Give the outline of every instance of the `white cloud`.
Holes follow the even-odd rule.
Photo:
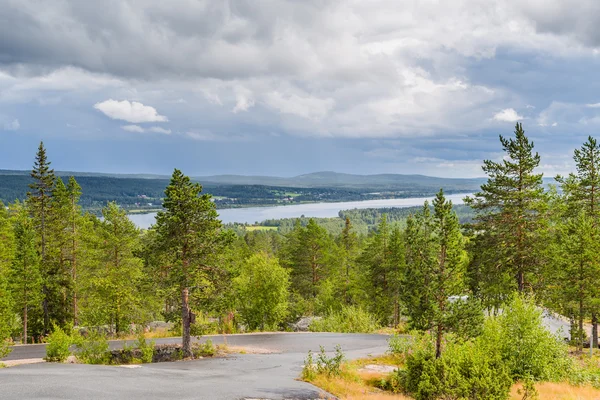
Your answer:
[[[15,131],[19,129],[20,129],[20,123],[18,119],[14,119],[13,121],[5,123],[4,126],[4,130],[9,131]]]
[[[172,133],[173,132],[169,129],[161,128],[163,127],[153,126],[155,127],[150,127],[148,130],[155,133],[167,134],[168,135]]]
[[[586,104],[586,107],[591,108],[600,108],[600,103],[595,103],[591,104]]]
[[[282,113],[297,115],[304,118],[315,120],[322,120],[331,110],[335,104],[335,100],[328,98],[323,99],[306,94],[302,95],[296,94],[285,94],[277,91],[269,92],[265,97],[266,103],[273,108],[278,110]]]
[[[133,123],[156,122],[163,122],[168,121],[168,117],[160,115],[154,107],[147,106],[139,102],[126,100],[120,101],[111,99],[95,104],[93,107],[113,119],[122,120]]]
[[[516,122],[525,118],[523,116],[518,114],[513,108],[507,108],[509,109],[504,109],[493,116],[493,119],[497,121],[512,122]]]
[[[236,98],[236,103],[232,111],[233,113],[237,113],[241,111],[246,111],[255,105],[255,101],[252,97],[252,92],[246,88],[239,86],[235,88]]]
[[[122,128],[122,129],[129,132],[134,132],[141,133],[145,132],[145,129],[138,125],[125,125],[120,127]]]

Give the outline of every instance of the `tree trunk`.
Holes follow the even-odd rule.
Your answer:
[[[49,317],[49,311],[48,300],[49,292],[48,288],[46,284],[44,284],[42,289],[43,295],[43,302],[44,325],[44,334],[48,334],[49,332],[49,324],[50,326]]]
[[[525,286],[524,279],[524,274],[522,270],[519,270],[517,280],[518,278],[518,291],[523,294]]]
[[[583,323],[583,301],[584,300],[580,299],[579,306],[578,327],[579,342],[578,346],[581,353],[583,350],[583,345],[585,334],[584,336]]]
[[[437,325],[436,344],[436,358],[438,358],[441,356],[442,350],[441,352],[443,332],[443,327],[441,323]]]
[[[594,348],[598,348],[598,320],[596,312],[592,312],[592,339],[591,337],[593,349]]]
[[[28,309],[26,301],[24,306],[23,313],[23,344],[27,344],[28,338]]]
[[[183,357],[191,357],[192,355],[191,349],[190,320],[189,295],[188,287],[182,288],[182,347]]]

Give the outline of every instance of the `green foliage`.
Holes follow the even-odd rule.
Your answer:
[[[133,322],[142,322],[144,318],[144,304],[143,297],[152,297],[151,293],[142,293],[142,260],[135,255],[140,245],[140,233],[136,226],[128,218],[126,212],[114,203],[109,203],[103,210],[103,220],[95,222],[94,234],[87,237],[89,245],[94,247],[94,251],[90,252],[85,276],[85,283],[81,285],[88,295],[82,305],[82,317],[87,324],[98,325],[114,324],[116,334],[124,332],[127,326]]]
[[[138,334],[134,347],[138,348],[141,353],[140,359],[142,363],[152,363],[155,349],[155,341],[153,340],[149,342],[146,339],[142,330]]]
[[[201,343],[200,342],[192,344],[192,350],[194,358],[205,357],[213,357],[216,353],[216,349],[211,339],[207,339],[205,342]]]
[[[322,319],[315,319],[309,327],[310,331],[315,332],[330,332],[353,333],[371,333],[379,328],[375,318],[366,311],[359,307],[355,306],[343,306],[339,312],[332,312]]]
[[[516,123],[514,139],[500,136],[501,145],[506,155],[500,163],[484,159],[483,171],[488,175],[488,180],[474,196],[465,199],[465,203],[473,208],[476,212],[475,222],[473,226],[477,250],[475,261],[470,266],[471,285],[474,292],[483,298],[486,306],[497,307],[515,287],[522,292],[525,288],[540,284],[538,280],[544,259],[543,254],[544,246],[541,233],[546,227],[545,211],[546,201],[543,184],[543,175],[535,172],[540,163],[540,156],[533,152],[534,144],[526,137],[521,123]]]
[[[388,378],[382,381],[381,387],[387,390],[406,393],[420,400],[436,399],[440,398],[449,399],[506,399],[513,382],[504,363],[495,353],[488,352],[476,340],[463,342],[454,340],[452,336],[445,342],[445,350],[441,357],[435,358],[435,341],[433,337],[427,334],[415,334],[411,337],[391,337],[390,342],[390,353],[403,356],[406,368],[398,370]]]
[[[311,381],[319,375],[324,375],[328,377],[333,377],[340,376],[342,372],[341,367],[343,360],[344,362],[345,357],[340,345],[336,345],[334,356],[328,356],[323,346],[320,346],[320,350],[315,360],[312,351],[309,350],[307,357],[305,360],[302,373],[302,377],[304,380]]]
[[[277,329],[278,325],[286,318],[289,294],[288,289],[290,285],[289,271],[285,268],[281,267],[276,259],[264,253],[252,255],[243,265],[240,274],[233,282],[237,293],[238,307],[241,317],[250,330]]]
[[[192,356],[190,327],[192,318],[190,303],[190,288],[202,288],[196,296],[217,296],[218,282],[227,280],[227,271],[216,266],[223,249],[231,242],[232,236],[229,232],[221,230],[221,222],[218,218],[215,205],[211,200],[210,195],[202,194],[202,186],[193,182],[179,170],[175,169],[170,182],[165,191],[164,211],[158,212],[155,225],[157,240],[153,242],[155,246],[154,251],[160,254],[161,262],[157,267],[170,266],[166,271],[167,275],[166,285],[180,302],[181,306],[182,340],[184,357]]]
[[[481,347],[488,352],[498,353],[508,369],[513,381],[531,379],[538,381],[543,380],[559,380],[565,378],[572,368],[567,347],[560,339],[549,332],[542,323],[542,311],[534,304],[533,299],[518,295],[514,295],[509,303],[504,306],[502,314],[497,317],[491,317],[486,320],[481,338]]]
[[[60,327],[55,325],[52,333],[47,336],[46,355],[45,360],[49,362],[63,362],[71,355],[70,346],[74,344],[75,340],[70,331],[65,331]]]
[[[91,331],[88,336],[77,341],[76,346],[76,353],[78,360],[79,360],[87,364],[106,364],[109,360],[109,345],[106,336],[96,331]]]

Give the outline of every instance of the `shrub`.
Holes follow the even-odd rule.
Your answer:
[[[74,343],[74,339],[70,332],[66,332],[61,328],[55,325],[52,333],[47,337],[46,354],[45,360],[49,362],[64,362],[71,354],[69,347]]]
[[[413,330],[409,335],[403,335],[393,334],[388,340],[388,353],[401,358],[405,359],[414,349],[416,345],[415,341],[418,339],[423,339],[424,336]],[[429,339],[427,342],[431,342]]]
[[[340,312],[330,312],[329,315],[322,319],[313,321],[309,327],[309,330],[313,332],[330,332],[353,333],[369,333],[378,329],[378,324],[373,316],[359,307],[353,306],[343,306]]]
[[[382,383],[382,388],[396,392],[404,392],[413,396],[418,400],[426,400],[442,398],[447,399],[482,399],[499,400],[508,398],[509,391],[513,381],[501,359],[483,350],[476,341],[469,341],[460,343],[450,340],[445,343],[445,351],[441,357],[436,359],[433,340],[425,334],[415,339],[411,348],[402,352],[406,357],[405,369],[399,370]]]
[[[491,317],[487,319],[481,339],[481,346],[489,352],[497,352],[507,366],[514,381],[532,379],[536,381],[543,380],[559,380],[566,377],[572,368],[572,363],[565,343],[546,329],[542,322],[542,311],[536,306],[531,298],[515,295],[509,303],[505,305],[501,315],[495,318]]]
[[[148,343],[142,331],[138,335],[136,342],[134,346],[139,349],[141,354],[140,359],[142,363],[152,363],[153,359],[155,347],[155,341],[153,340]]]
[[[204,357],[213,357],[216,353],[216,349],[212,341],[209,339],[202,343],[194,343],[192,346],[192,352],[195,358]]]
[[[0,359],[5,357],[9,355],[11,352],[12,351],[11,344],[8,340],[0,339]]]
[[[341,365],[345,358],[341,348],[338,344],[335,348],[335,352],[333,356],[329,357],[326,353],[324,347],[320,345],[320,350],[315,363],[312,351],[309,351],[308,355],[305,361],[302,373],[302,378],[309,381],[315,379],[317,375],[325,375],[329,377],[334,376],[341,376]]]
[[[97,332],[91,332],[85,339],[81,340],[77,344],[77,355],[78,359],[87,364],[104,364],[109,362],[109,345],[106,336]]]

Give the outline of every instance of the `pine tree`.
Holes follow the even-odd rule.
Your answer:
[[[9,290],[8,282],[10,267],[15,255],[15,250],[14,235],[8,213],[5,206],[0,201],[0,358],[5,357],[11,351],[6,340],[10,337],[12,325],[11,322],[13,318],[12,307],[13,292]]]
[[[139,289],[142,273],[142,260],[134,254],[140,244],[140,232],[133,222],[129,219],[125,211],[114,202],[110,202],[102,211],[103,219],[99,224],[95,232],[97,236],[94,264],[89,271],[86,307],[88,321],[97,324],[108,324],[115,327],[115,334],[120,334],[126,325],[133,322],[140,322],[141,316],[140,308],[142,294]]]
[[[600,232],[594,224],[594,220],[583,210],[578,215],[569,218],[559,227],[558,238],[559,249],[554,258],[556,264],[550,280],[550,295],[553,305],[564,315],[572,317],[577,321],[577,337],[572,337],[573,340],[577,339],[577,344],[581,351],[585,337],[583,326],[583,321],[591,315],[593,311],[600,306],[600,300],[597,293],[597,289],[600,285]]]
[[[79,204],[79,200],[81,196],[81,188],[74,177],[70,176],[67,188],[69,203],[69,229],[70,243],[69,256],[71,268],[72,293],[73,323],[76,327],[78,324],[78,311],[77,296],[78,292],[77,275],[77,263],[79,250],[80,234],[80,226],[82,222],[81,208]]]
[[[28,217],[29,211],[24,207],[18,204],[13,207],[14,213],[14,221],[15,243],[16,250],[10,273],[10,285],[13,293],[14,303],[22,319],[22,342],[27,343],[31,331],[39,335],[43,327],[37,317],[42,316],[40,308],[42,281],[40,270],[37,237],[32,220]]]
[[[31,191],[27,193],[28,203],[36,225],[36,229],[40,238],[39,244],[40,260],[41,267],[45,281],[47,277],[49,267],[47,264],[48,218],[50,213],[52,192],[54,188],[55,180],[54,170],[50,168],[50,163],[47,159],[46,151],[42,141],[40,143],[31,174],[34,182],[29,185]],[[43,299],[42,299],[44,319],[44,332],[48,333],[50,329],[50,300],[51,294],[48,285],[44,282],[43,289]]]
[[[516,288],[521,292],[535,284],[534,279],[540,267],[539,251],[541,247],[539,241],[539,231],[543,223],[544,192],[542,179],[543,175],[534,172],[539,165],[541,156],[533,152],[534,144],[526,137],[521,124],[517,122],[515,130],[515,138],[508,139],[500,135],[500,141],[507,156],[499,163],[489,160],[484,161],[483,170],[488,176],[488,181],[481,186],[481,191],[465,199],[466,204],[470,205],[476,212],[474,231],[478,233],[475,240],[485,239],[489,251],[485,260],[478,260],[488,276],[498,276],[498,281],[503,281],[502,274],[507,273],[513,276]],[[504,288],[501,292],[509,292],[512,288]]]
[[[579,213],[583,211],[590,219],[594,230],[600,226],[600,146],[595,138],[589,136],[587,140],[580,149],[575,149],[573,157],[576,165],[576,174],[571,173],[568,177],[557,176],[556,179],[560,184],[567,206],[567,216],[574,217],[579,217]],[[598,348],[598,319],[596,310],[592,308],[591,313],[593,330],[592,331],[592,342],[594,347]],[[593,270],[598,269],[600,267],[593,265],[587,265]]]
[[[441,189],[433,202],[434,214],[430,214],[427,201],[422,212],[410,220],[407,226],[406,241],[407,250],[406,255],[407,264],[404,285],[405,297],[411,324],[418,329],[432,329],[436,336],[436,357],[441,357],[444,333],[453,330],[465,330],[461,325],[472,323],[470,314],[465,312],[467,307],[461,296],[468,294],[464,280],[464,273],[467,259],[465,249],[465,241],[461,233],[458,218],[452,208],[452,202],[446,199]]]
[[[298,219],[294,228],[286,237],[286,243],[283,247],[281,253],[282,262],[284,266],[291,269],[292,289],[304,298],[310,302],[314,302],[319,292],[319,285],[331,275],[332,271],[334,248],[335,245],[326,230],[322,227],[318,225],[314,219],[309,219],[308,223],[306,227],[302,227]]]
[[[396,312],[398,308],[397,299],[399,288],[399,280],[398,271],[402,268],[403,258],[401,232],[397,229],[392,230],[387,220],[387,215],[383,214],[376,230],[367,241],[359,258],[359,263],[365,267],[367,275],[367,280],[365,290],[369,293],[370,301],[370,307],[373,312],[382,323],[389,324],[391,317],[397,323]]]
[[[47,240],[45,276],[45,280],[50,318],[52,322],[60,326],[65,326],[72,322],[72,300],[73,286],[70,261],[71,256],[70,211],[71,207],[68,190],[62,179],[57,176],[50,204],[51,208],[46,221],[48,235]]]
[[[220,221],[214,204],[209,194],[201,194],[202,188],[201,184],[194,183],[180,171],[175,168],[170,183],[165,191],[164,210],[157,214],[155,228],[158,234],[161,250],[171,255],[171,266],[169,273],[173,275],[174,280],[179,288],[181,297],[182,339],[182,347],[185,358],[191,356],[190,325],[194,316],[191,310],[189,297],[191,287],[198,287],[208,291],[212,279],[220,276],[218,269],[212,263],[223,248],[232,238],[222,234]]]
[[[351,298],[352,287],[355,279],[355,273],[354,269],[355,265],[354,259],[356,255],[358,238],[353,229],[350,218],[346,216],[344,227],[340,237],[341,247],[343,254],[344,278],[345,278],[344,285],[344,301],[346,305],[350,305],[352,303]]]

